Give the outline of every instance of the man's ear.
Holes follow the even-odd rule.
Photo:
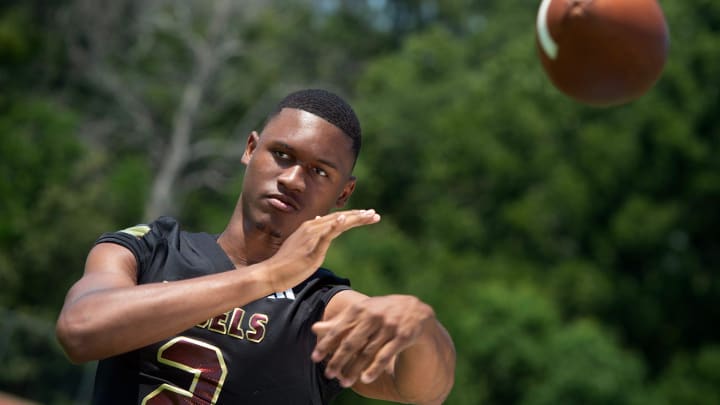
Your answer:
[[[356,176],[351,176],[344,186],[342,191],[336,201],[336,208],[343,208],[352,194],[355,188],[356,182]]]
[[[249,163],[251,156],[255,150],[259,141],[259,135],[256,131],[252,131],[249,135],[247,141],[246,147],[241,159],[241,161],[245,166]]]

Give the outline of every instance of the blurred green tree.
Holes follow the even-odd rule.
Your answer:
[[[161,212],[179,214],[187,227],[212,231],[223,227],[242,181],[238,157],[246,133],[258,127],[271,103],[291,87],[322,86],[348,94],[364,122],[364,151],[356,169],[360,181],[351,205],[379,209],[384,221],[368,231],[342,235],[328,257],[327,266],[351,278],[359,290],[374,294],[407,291],[430,302],[455,338],[459,359],[457,385],[447,403],[715,403],[718,396],[716,377],[720,284],[715,270],[720,264],[719,214],[720,194],[720,73],[720,3],[707,0],[662,3],[671,31],[671,53],[662,79],[648,94],[631,104],[605,109],[588,108],[573,102],[554,89],[542,72],[534,47],[535,5],[524,1],[383,1],[203,2],[66,0],[58,3],[9,1],[0,5],[0,192],[0,285],[0,305],[23,319],[28,313],[47,322],[59,309],[64,291],[79,274],[86,251],[98,233],[129,225]],[[66,388],[38,387],[31,382],[64,373],[40,369],[39,364],[62,365],[51,349],[36,355],[29,353],[49,336],[31,326],[7,339],[13,354],[0,359],[18,370],[0,380],[0,386],[47,401],[67,396]],[[347,393],[338,402],[343,404],[374,403]],[[79,377],[77,368],[63,375]]]
[[[695,353],[681,353],[675,356],[669,367],[663,373],[657,384],[655,402],[659,404],[668,404],[706,405],[718,403],[720,399],[720,393],[717,388],[720,383],[720,349],[716,346],[707,346]]]

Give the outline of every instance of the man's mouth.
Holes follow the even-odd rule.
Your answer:
[[[283,212],[294,212],[298,210],[298,204],[291,198],[287,196],[280,194],[273,194],[268,197],[269,204],[273,207]]]

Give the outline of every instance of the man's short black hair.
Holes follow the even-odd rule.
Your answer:
[[[298,109],[309,112],[325,120],[339,128],[348,136],[352,139],[352,149],[356,159],[359,153],[361,145],[361,129],[359,121],[352,107],[341,97],[331,92],[321,89],[303,89],[289,94],[277,104],[275,108],[268,117],[268,121],[275,117],[284,108],[291,108]]]

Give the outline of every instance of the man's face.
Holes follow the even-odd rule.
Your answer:
[[[247,167],[244,178],[242,197],[244,223],[283,239],[293,232],[305,220],[328,213],[333,207],[342,207],[354,189],[355,181],[351,174],[354,158],[351,139],[338,128],[318,116],[301,110],[285,108],[269,122],[260,135],[254,132],[250,135],[242,161]]]

